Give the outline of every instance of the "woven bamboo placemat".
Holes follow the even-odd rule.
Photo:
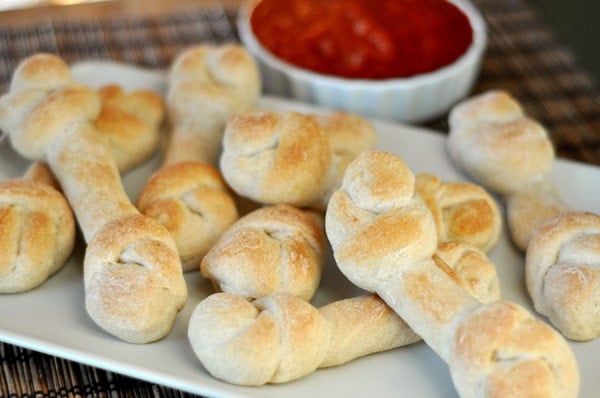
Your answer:
[[[489,27],[489,44],[475,93],[494,88],[506,89],[520,100],[528,114],[546,126],[559,156],[600,166],[600,95],[594,83],[586,73],[578,68],[568,50],[561,47],[533,9],[523,0],[474,0],[476,4],[485,16]],[[201,42],[223,43],[236,41],[235,13],[217,6],[186,12],[168,14],[157,18],[127,17],[113,19],[59,20],[49,19],[41,23],[16,27],[0,26],[0,92],[6,91],[14,69],[19,61],[35,52],[44,51],[56,53],[69,62],[94,59],[108,59],[151,68],[166,69],[175,55],[186,47]],[[0,342],[0,397],[67,397],[84,396],[107,397],[184,397],[192,395],[180,391]],[[443,133],[447,128],[446,119],[442,117],[425,125]]]

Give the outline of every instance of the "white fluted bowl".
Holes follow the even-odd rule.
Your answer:
[[[455,103],[469,95],[478,77],[487,42],[487,29],[485,21],[478,9],[468,0],[447,0],[455,5],[467,16],[473,31],[473,39],[471,45],[463,55],[452,63],[435,71],[404,78],[377,80],[340,78],[321,74],[305,69],[300,68],[275,56],[262,45],[253,34],[250,22],[250,14],[257,0],[244,2],[239,10],[237,24],[241,42],[256,59],[260,69],[265,93],[294,99],[319,105],[326,108],[343,110],[365,116],[410,123],[423,122],[445,114]]]

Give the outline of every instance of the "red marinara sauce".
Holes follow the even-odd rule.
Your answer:
[[[262,0],[253,9],[250,21],[254,34],[262,45],[279,58],[302,68],[325,74],[348,78],[367,79],[384,79],[406,77],[433,71],[451,63],[465,53],[473,40],[473,32],[466,15],[453,4],[442,0]]]

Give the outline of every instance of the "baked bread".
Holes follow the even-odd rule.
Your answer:
[[[151,91],[141,90],[126,92],[118,85],[107,85],[100,87],[98,91],[102,101],[102,108],[95,122],[95,127],[106,140],[107,145],[121,173],[125,172],[141,164],[157,151],[161,136],[161,130],[165,117],[165,105],[161,96]]]
[[[162,338],[170,329],[176,313],[182,308],[187,298],[187,291],[175,245],[167,231],[149,218],[142,216],[127,196],[122,184],[117,166],[94,124],[101,110],[101,99],[96,91],[73,81],[69,68],[61,58],[50,54],[38,53],[24,60],[15,71],[9,92],[0,100],[0,127],[9,133],[14,147],[21,155],[34,159],[46,160],[57,179],[75,214],[87,245],[84,261],[84,284],[86,308],[91,318],[103,329],[117,337],[129,342],[144,343]],[[153,286],[145,285],[146,281],[153,281]]]
[[[228,122],[223,140],[223,152],[220,159],[221,170],[227,182],[238,195],[259,203],[269,205],[280,203],[286,203],[296,207],[309,207],[324,212],[331,193],[340,185],[346,165],[361,151],[372,148],[376,140],[376,135],[373,125],[367,120],[359,116],[344,112],[332,112],[328,114],[304,114],[296,112],[280,111],[252,110],[232,116]]]
[[[448,361],[455,387],[460,397],[577,397],[579,388],[579,376],[576,362],[569,347],[555,330],[542,321],[535,318],[521,306],[507,301],[499,301],[477,308],[460,323],[453,337],[452,345],[454,346]]]
[[[294,236],[277,225],[284,225],[304,230],[297,242],[316,240],[305,236],[318,235],[318,224],[308,228],[314,221],[302,211],[284,204],[259,209],[238,220],[220,239],[203,260],[201,267],[203,274],[216,282],[214,268],[221,276],[216,289],[227,292],[213,295],[199,304],[194,311],[188,327],[188,336],[198,358],[212,375],[233,384],[256,385],[289,381],[302,376],[319,367],[335,366],[362,356],[406,345],[421,339],[410,327],[376,295],[366,295],[335,301],[318,309],[326,323],[320,326],[329,330],[329,344],[318,344],[326,354],[318,364],[314,357],[322,358],[311,348],[305,356],[295,353],[287,355],[276,347],[281,336],[275,333],[264,333],[265,328],[255,325],[262,322],[262,313],[256,316],[256,310],[248,301],[267,294],[267,298],[292,296],[294,292],[277,290],[258,290],[269,278],[271,268],[277,269],[276,275],[291,273],[276,266],[263,271],[264,263],[275,254],[280,257],[280,243],[275,245],[275,250],[264,251],[272,245],[263,242],[273,240],[269,236]],[[435,253],[447,263],[447,267],[454,270],[462,285],[484,302],[497,301],[500,296],[499,284],[494,266],[479,249],[457,242],[441,244]],[[308,308],[304,305],[298,315],[293,307],[277,312],[285,312],[285,318],[278,325],[278,329],[293,330],[284,334],[303,333],[304,324],[301,320]],[[269,378],[277,364],[283,362],[290,368],[295,360],[303,371],[284,377]],[[235,325],[240,332],[223,335],[223,319],[230,325]],[[236,349],[242,344],[253,347],[262,347],[259,352]],[[294,253],[304,252],[296,242]],[[242,272],[248,266],[253,266],[252,272]],[[286,303],[297,301],[288,297]],[[294,297],[304,298],[301,294]]]
[[[234,384],[255,386],[267,383],[281,383],[296,379],[314,371],[326,355],[330,340],[330,332],[325,319],[316,308],[304,300],[290,295],[274,295],[257,299],[251,302],[237,295],[222,292],[213,294],[204,299],[195,308],[188,323],[188,339],[197,357],[211,375]]]
[[[345,170],[349,163],[362,151],[373,148],[377,139],[375,128],[369,120],[355,114],[339,111],[333,111],[328,113],[315,115],[317,121],[322,127],[329,142],[332,153],[331,158],[331,165],[328,172],[328,177],[324,184],[323,191],[319,196],[316,203],[312,204],[311,207],[321,211],[325,210],[328,202],[331,195],[341,184]]]
[[[328,345],[319,345],[327,352],[319,364],[313,363],[300,374],[276,381],[283,382],[300,377],[314,369],[339,365],[359,357],[411,344],[422,339],[407,325],[403,319],[375,294],[365,294],[332,302],[317,309],[326,322],[330,337]],[[238,311],[238,305],[243,305],[243,299],[253,299],[236,294],[236,289],[230,288],[226,296],[212,296],[194,310],[188,330],[190,341],[199,359],[213,376],[234,384],[261,384],[275,382],[267,377],[264,367],[264,354],[257,355],[253,352],[243,352],[233,354],[229,351],[252,339],[253,344],[271,347],[279,337],[265,334],[263,328],[241,327],[242,333],[227,335],[225,343],[221,338],[223,324],[212,319],[218,307],[217,321],[226,316],[228,324],[249,325],[245,312]],[[462,286],[482,302],[494,302],[500,298],[500,289],[494,266],[482,251],[462,243],[443,243],[434,254],[447,262],[445,266],[453,270]],[[285,320],[285,327],[301,333],[304,326],[301,314],[290,310]],[[274,351],[268,361],[286,361],[286,366],[293,366],[289,361],[298,361],[302,367],[307,359],[295,356],[285,359],[280,357],[281,353]],[[246,274],[247,285],[253,287],[265,279],[260,271]],[[235,252],[235,242],[244,247],[245,239],[230,240],[229,250]],[[257,255],[247,262],[260,264],[262,257]],[[294,295],[273,291],[267,297]],[[240,287],[237,291],[244,293],[244,286],[235,280]],[[267,217],[261,217],[261,221],[267,224]],[[277,205],[284,210],[289,205]],[[241,267],[245,266],[245,261],[239,261]],[[262,246],[254,242],[251,246],[255,247]],[[311,350],[310,359],[316,354]],[[238,304],[230,305],[231,300]]]
[[[3,271],[0,280],[0,292],[5,293],[23,292],[37,287],[62,268],[72,253],[75,240],[75,220],[69,204],[60,191],[60,185],[46,163],[38,161],[32,163],[22,178],[0,183],[0,188],[6,220],[1,226],[4,238],[2,247]],[[127,94],[117,85],[109,85],[98,89],[102,100],[102,109],[94,124],[106,139],[106,144],[116,161],[120,171],[124,172],[147,159],[158,147],[160,127],[164,114],[164,108],[161,97],[151,92],[139,91]]]
[[[198,359],[212,376],[233,384],[255,386],[270,383],[284,383],[300,378],[319,368],[339,365],[361,356],[413,343],[419,340],[418,336],[392,311],[375,295],[364,295],[334,302],[318,309],[299,297],[283,294],[275,294],[250,301],[234,294],[222,292],[210,295],[195,307],[188,325],[188,339]]]
[[[530,240],[536,229],[540,227],[546,221],[569,210],[568,206],[562,199],[553,181],[547,178],[538,182],[532,183],[504,197],[506,208],[507,221],[511,237],[516,246],[522,250],[527,251]]]
[[[228,121],[223,139],[223,151],[220,158],[220,168],[227,183],[237,194],[257,202],[270,205],[284,203],[297,207],[305,207],[315,202],[322,192],[328,176],[327,172],[331,165],[331,151],[329,142],[323,129],[313,115],[302,114],[295,112],[280,112],[256,110],[249,110],[232,116]]]
[[[29,180],[41,183],[50,186],[56,190],[61,191],[60,185],[58,181],[47,164],[48,163],[42,162],[33,162],[28,168],[22,178]]]
[[[157,221],[170,231],[176,242],[184,271],[198,270],[200,261],[217,239],[239,216],[235,195],[228,187],[215,165],[220,148],[224,127],[230,115],[253,106],[258,99],[260,92],[260,83],[256,64],[244,48],[238,45],[229,44],[220,46],[200,45],[186,49],[174,60],[169,72],[167,102],[169,125],[169,141],[161,168],[153,174],[139,196],[137,205],[141,212]]]
[[[536,310],[541,314],[547,316],[550,320],[567,338],[579,341],[587,341],[600,336],[600,273],[598,269],[600,262],[600,216],[587,212],[569,211],[549,219],[536,231],[530,241],[526,256],[525,268],[526,284]]]
[[[556,186],[548,174],[555,158],[549,138],[541,126],[525,117],[516,100],[505,92],[493,91],[465,101],[454,108],[450,115],[450,131],[448,146],[451,155],[464,170],[480,181],[501,193],[506,204],[508,224],[512,239],[516,246],[526,252],[526,283],[536,311],[548,317],[555,326],[567,337],[574,340],[590,340],[600,335],[600,330],[597,326],[600,313],[597,309],[600,299],[593,294],[595,283],[594,269],[600,258],[600,250],[596,250],[591,226],[597,216],[582,212],[571,211],[559,194]],[[491,159],[486,165],[482,159],[479,165],[475,165],[473,152],[482,152],[476,156],[485,156]],[[532,236],[537,236],[534,245]]]
[[[327,234],[339,269],[358,287],[377,294],[448,364],[454,385],[461,397],[508,396],[530,396],[541,390],[563,397],[576,397],[579,389],[579,374],[576,361],[568,345],[560,334],[516,304],[502,300],[484,304],[475,299],[460,283],[458,277],[435,253],[437,246],[437,235],[432,215],[415,191],[415,176],[399,157],[381,151],[364,151],[348,166],[341,188],[332,195],[327,209],[325,222]]]
[[[163,225],[172,235],[175,240],[184,271],[198,270],[201,259],[215,243],[223,231],[227,230],[238,218],[238,214],[234,197],[218,170],[211,165],[206,163],[189,161],[170,164],[162,167],[151,176],[144,187],[137,200],[137,207],[142,213]]]
[[[376,294],[368,294],[332,302],[318,309],[327,320],[331,331],[331,344],[326,357],[319,367],[327,367],[341,364],[362,356],[411,344],[421,339],[399,315],[395,312]],[[482,251],[475,247],[459,242],[447,242],[440,245],[434,254],[452,269],[461,285],[478,300],[485,304],[501,300],[500,286],[495,266]]]
[[[439,242],[461,241],[487,252],[497,243],[502,226],[502,220],[499,208],[494,198],[481,186],[467,182],[451,182],[443,181],[437,176],[426,173],[416,175],[415,187],[416,191],[423,200],[433,215],[436,227]]]
[[[172,63],[169,72],[166,99],[170,129],[170,140],[164,158],[165,165],[182,161],[200,161],[216,166],[220,150],[224,127],[230,115],[253,107],[258,100],[261,90],[260,75],[255,61],[243,46],[236,44],[226,44],[220,45],[203,44],[190,47],[179,53]]]
[[[462,242],[453,241],[451,242],[440,242],[434,254],[437,260],[437,265],[441,267],[449,266],[452,270],[451,273],[457,282],[469,293],[482,303],[490,303],[501,299],[501,288],[495,264],[491,261],[483,251],[475,246]]]
[[[455,165],[461,169],[475,181],[493,192],[501,195],[506,202],[511,203],[507,208],[508,228],[514,243],[522,250],[526,250],[528,241],[534,230],[550,217],[566,210],[566,206],[554,188],[549,175],[555,159],[554,148],[544,127],[536,121],[526,116],[519,103],[505,91],[492,90],[458,103],[451,111],[449,117],[450,128],[447,143],[448,152]]]
[[[212,282],[216,290],[235,294],[247,298],[257,298],[273,294],[283,293],[296,296],[308,301],[313,297],[320,283],[324,266],[326,241],[321,218],[286,204],[279,204],[258,209],[242,217],[223,233],[219,239],[202,260],[200,267],[201,274]]]
[[[538,181],[548,174],[554,162],[554,149],[543,126],[525,115],[519,103],[506,92],[498,90],[492,90],[466,100],[456,105],[449,114],[450,129],[447,141],[447,146],[450,156],[456,165],[485,187],[502,195],[513,192],[530,183]]]
[[[365,294],[332,302],[319,308],[319,311],[326,321],[331,335],[330,342],[326,355],[318,366],[320,368],[335,366],[346,363],[360,357],[389,350],[421,341],[420,337],[378,296],[374,294]]]
[[[336,366],[363,356],[411,344],[421,339],[395,311],[375,294],[365,294],[332,302],[318,308],[319,317],[308,304],[301,305],[297,302],[300,297],[284,293],[273,293],[260,300],[275,300],[285,308],[277,313],[284,313],[277,325],[280,330],[285,330],[284,337],[277,333],[265,333],[264,325],[258,326],[263,321],[261,312],[256,317],[256,310],[242,296],[229,292],[213,295],[198,304],[192,315],[188,328],[188,337],[198,358],[212,375],[233,384],[252,385],[287,382],[303,376],[318,368]],[[448,262],[447,266],[454,270],[464,287],[483,302],[496,302],[500,297],[498,279],[493,265],[481,251],[461,243],[444,243],[435,253]],[[306,355],[276,348],[281,339],[286,344],[285,336],[289,334],[305,334],[305,318],[307,313],[319,319],[318,326],[322,328],[321,335],[329,334],[328,343],[319,342],[318,346],[323,352],[316,352],[311,345]],[[271,378],[275,363],[284,363],[286,368],[299,367],[302,372]],[[236,329],[224,336],[223,328],[230,330],[227,325],[236,325]],[[238,349],[245,344],[253,350]],[[261,280],[260,274],[254,273],[254,279]]]
[[[62,268],[72,253],[75,241],[75,220],[69,204],[62,194],[50,184],[53,183],[43,164],[35,163],[28,174],[22,178],[0,182],[0,255],[0,293],[21,293],[38,287],[51,276]]]
[[[161,339],[169,333],[178,313],[183,307],[187,299],[187,288],[183,279],[177,249],[168,231],[148,217],[136,213],[113,220],[104,225],[88,244],[84,259],[84,284],[86,299],[86,309],[94,321],[106,331],[124,341],[134,343],[148,343]]]

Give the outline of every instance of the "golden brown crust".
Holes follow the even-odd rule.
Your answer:
[[[219,154],[224,127],[230,115],[253,107],[259,98],[261,85],[258,68],[252,57],[242,46],[235,44],[213,45],[204,44],[188,48],[181,52],[172,63],[169,73],[169,84],[166,96],[169,121],[172,127],[169,145],[165,155],[165,165],[183,161],[200,161],[215,165]]]
[[[101,110],[101,100],[96,90],[73,82],[65,71],[69,68],[59,57],[42,54],[36,54],[24,61],[15,73],[14,79],[18,82],[1,101],[0,124],[10,126],[9,135],[26,150],[24,154],[32,158],[45,157],[69,201],[88,244],[84,261],[84,274],[86,306],[91,317],[101,328],[125,340],[141,343],[161,338],[170,330],[177,312],[182,308],[188,295],[175,245],[168,232],[163,227],[139,213],[125,192],[116,164],[93,124]],[[37,88],[41,66],[48,69],[49,83],[41,89]]]
[[[60,182],[63,192],[68,199],[84,236],[85,241],[89,242],[98,230],[111,220],[139,212],[132,203],[123,186],[119,171],[107,148],[100,138],[96,129],[90,124],[83,124],[66,137],[62,139],[58,138],[53,145],[48,148],[47,155],[48,162],[54,174]]]
[[[546,222],[536,231],[531,239],[526,255],[525,269],[527,287],[536,310],[549,318],[552,323],[567,337],[574,340],[584,341],[594,339],[600,335],[600,275],[598,269],[600,254],[600,216],[586,212],[569,211],[552,218]]]
[[[279,340],[273,325],[257,314],[256,309],[241,297],[228,292],[222,296],[213,295],[200,304],[194,313],[187,332],[199,358],[213,375],[231,383],[256,385],[272,382],[267,376],[272,373],[273,363],[282,359],[267,352],[277,352],[275,341]],[[329,343],[320,347],[326,353],[317,367],[322,368],[343,364],[359,357],[411,344],[421,339],[398,314],[393,311],[381,298],[374,294],[366,294],[329,303],[317,309],[325,321],[330,336]],[[488,279],[496,278],[495,273],[490,273],[491,264],[483,252],[465,247],[461,244],[449,245],[438,251],[449,261],[450,272],[457,270],[457,278],[464,278],[467,290],[478,284],[474,282],[480,272],[484,284],[495,284]],[[480,293],[483,300],[494,301],[499,298],[499,291],[485,291],[475,288],[473,294]],[[298,328],[299,317],[291,312],[285,319],[286,327]],[[221,323],[224,319],[228,325],[235,325],[240,332],[222,336],[224,328],[231,331]],[[293,361],[305,362],[306,358],[294,356],[288,358],[289,366],[294,366]],[[228,342],[223,347],[222,338]]]
[[[234,191],[240,195],[264,204],[286,203],[298,207],[303,207],[317,201],[323,192],[328,170],[331,164],[331,150],[325,133],[313,116],[292,112],[274,112],[254,110],[236,114],[229,119],[223,139],[223,152],[220,159],[220,167],[225,179]]]
[[[230,191],[218,170],[209,164],[198,162],[181,162],[162,167],[150,177],[138,199],[137,205],[140,211],[163,225],[173,236],[176,242],[184,271],[198,270],[200,262],[222,233],[238,219],[238,214],[234,200]]]
[[[496,243],[499,237],[502,226],[502,220],[498,206],[492,196],[483,187],[467,182],[449,182],[443,181],[438,177],[424,172],[416,176],[415,188],[433,215],[438,235],[439,242],[457,241],[464,242],[479,248],[484,251],[489,251]]]
[[[14,293],[23,292],[37,287],[63,267],[73,250],[75,239],[75,221],[70,207],[64,196],[50,186],[39,182],[22,179],[0,182],[0,293]]]
[[[458,279],[460,284],[471,294],[483,303],[492,302],[501,299],[501,292],[499,280],[495,266],[482,250],[478,248],[462,242],[444,242],[439,244],[435,254],[448,266],[452,268]]]
[[[317,120],[323,129],[329,141],[332,153],[331,162],[331,166],[328,172],[329,175],[325,184],[324,191],[318,200],[318,202],[310,205],[316,209],[324,211],[332,193],[340,186],[346,169],[348,165],[360,152],[373,148],[376,142],[377,136],[374,126],[370,121],[360,116],[351,113],[338,111],[335,111],[320,115],[316,115]]]
[[[277,205],[262,208],[242,218],[227,231],[203,260],[201,267],[203,274],[217,281],[217,290],[223,290],[227,293],[251,297],[274,293],[270,291],[253,292],[259,287],[277,285],[279,275],[290,273],[278,271],[273,277],[269,269],[263,269],[266,263],[271,269],[269,259],[272,254],[281,252],[277,244],[273,251],[271,237],[284,235],[277,226],[284,219],[296,224],[296,213],[303,214],[289,205]],[[318,309],[327,321],[332,340],[327,350],[327,355],[319,367],[335,366],[358,357],[412,343],[421,338],[376,295],[366,295],[331,303]],[[456,278],[465,278],[465,286],[488,301],[498,299],[499,291],[495,269],[482,252],[474,248],[471,253],[465,246],[448,244],[440,249],[440,254],[448,260],[449,273],[456,273]],[[244,358],[230,359],[228,366],[233,367],[234,361],[236,369],[252,367],[260,370],[263,366],[247,363],[248,359],[244,354]],[[393,168],[381,171],[376,177],[386,181],[393,176],[404,175]],[[219,377],[236,384],[247,383],[219,370]],[[404,234],[408,230],[404,227],[415,224],[409,221],[405,224],[381,221],[383,226],[399,225]],[[377,191],[392,202],[398,199],[395,195],[384,191]],[[192,328],[201,326],[199,320],[189,327],[197,342],[201,339]],[[206,316],[202,321],[204,329],[213,328],[212,322]],[[428,296],[421,301],[429,301],[432,297],[420,288],[414,294]],[[382,240],[378,234],[373,240],[365,244],[371,247]],[[251,272],[241,274],[250,265],[261,268],[252,268]],[[223,359],[212,357],[211,361],[220,363]],[[209,362],[208,367],[219,367],[223,366]],[[226,267],[218,268],[225,261],[230,262]],[[479,271],[482,276],[481,281],[475,280]],[[297,245],[294,253],[303,253]],[[199,345],[217,345],[212,341]],[[210,334],[217,336],[216,326]],[[446,301],[440,309],[449,306]],[[268,382],[263,376],[260,383]],[[252,344],[262,344],[253,339]],[[382,231],[377,225],[373,230]],[[414,233],[415,240],[420,233]],[[212,339],[203,335],[204,340]],[[352,169],[348,178],[352,179]],[[235,347],[241,343],[236,340]],[[405,173],[409,181],[413,180]],[[360,258],[356,263],[363,263]],[[461,299],[455,301],[460,305]]]
[[[140,89],[127,92],[121,86],[114,84],[107,84],[99,88],[98,92],[103,102],[103,106],[109,108],[115,108],[127,114],[134,116],[149,126],[159,126],[164,122],[166,109],[164,100],[162,96],[153,91]]]
[[[134,343],[145,343],[157,340],[168,334],[177,314],[183,307],[187,299],[187,288],[181,273],[181,267],[175,244],[170,235],[164,228],[149,218],[139,214],[135,214],[111,221],[102,228],[89,243],[84,258],[84,282],[86,294],[85,301],[87,311],[91,318],[106,331],[123,340]]]
[[[449,117],[450,129],[447,142],[449,153],[454,163],[476,181],[492,191],[502,194],[513,192],[529,184],[540,180],[548,174],[554,162],[554,148],[543,126],[524,115],[516,100],[503,91],[490,91],[468,99],[457,105],[453,108]]]
[[[317,120],[322,127],[326,131],[331,143],[332,150],[347,163],[365,149],[368,149],[374,145],[377,137],[374,125],[367,119],[358,115],[346,112],[338,111],[333,111],[325,114],[316,115]]]
[[[91,88],[73,83],[45,92],[43,98],[38,99],[32,109],[24,109],[19,129],[10,134],[12,144],[17,151],[26,157],[38,160],[43,159],[48,148],[55,144],[59,136],[68,132],[64,126],[71,128],[88,122],[95,119],[99,113],[101,104],[99,98]],[[22,95],[28,95],[27,90],[23,93],[10,93],[8,98],[19,101]],[[15,115],[22,113],[17,111]]]
[[[507,205],[508,229],[515,245],[522,250],[526,250],[531,234],[547,219],[567,209],[549,176],[555,158],[553,146],[543,126],[526,116],[515,98],[503,91],[493,90],[463,101],[453,108],[449,117],[450,129],[448,140],[448,150],[453,161],[478,183],[502,195]]]
[[[348,362],[356,358],[410,344],[422,339],[388,306],[377,295],[368,294],[333,302],[319,308],[320,312],[327,321],[331,332],[331,342],[326,356],[319,366],[320,368],[334,366]]]
[[[59,57],[53,54],[47,53],[38,53],[27,59],[27,62],[21,62],[17,67],[13,74],[10,85],[10,91],[15,92],[19,92],[31,90],[46,90],[52,87],[58,87],[72,81],[71,73],[67,64]]]
[[[114,85],[102,86],[98,91],[102,101],[102,109],[94,125],[106,139],[106,143],[121,172],[125,172],[145,161],[158,149],[161,134],[161,129],[165,116],[165,105],[161,96],[151,91],[139,90],[126,93],[120,86]]]
[[[309,300],[313,297],[320,283],[323,268],[326,239],[321,222],[306,212],[288,205],[282,204],[260,208],[246,215],[233,224],[219,239],[202,260],[200,269],[203,276],[210,279],[217,290],[235,294],[248,298],[257,298],[278,293],[290,294]]]
[[[576,363],[569,347],[558,333],[517,305],[506,301],[499,301],[482,307],[471,314],[461,323],[454,338],[454,348],[450,363],[454,383],[460,395],[466,397],[544,397],[548,396],[561,397],[576,397],[579,389],[579,376]]]
[[[343,112],[334,112],[323,114],[301,114],[296,112],[252,110],[234,116],[229,120],[224,138],[224,151],[220,160],[221,169],[232,188],[241,196],[262,204],[286,203],[299,207],[308,207],[324,212],[331,195],[341,184],[346,167],[359,153],[374,146],[376,139],[376,133],[373,125],[366,119],[354,114]]]
[[[449,152],[458,165],[479,182],[504,195],[507,207],[507,219],[511,237],[516,246],[526,252],[526,282],[536,310],[549,318],[566,337],[578,340],[588,340],[600,336],[600,330],[597,326],[600,315],[600,297],[587,287],[597,285],[594,270],[600,256],[600,249],[590,249],[598,245],[587,238],[591,231],[587,222],[573,222],[577,218],[563,201],[549,174],[554,161],[552,143],[541,125],[526,117],[515,99],[505,92],[492,91],[464,101],[454,108],[450,116],[451,127],[448,143]],[[556,232],[556,225],[561,225],[560,233]],[[595,217],[586,214],[582,219]]]
[[[331,342],[326,355],[319,367],[326,367],[338,365],[362,356],[410,344],[421,339],[405,322],[376,295],[364,295],[330,303],[318,309],[327,321],[331,334]],[[232,264],[228,269],[230,273],[227,280],[221,281],[228,293],[242,295],[259,284],[270,284],[269,271],[254,269],[246,275],[246,279],[241,279],[231,282],[231,274],[237,277],[250,263],[262,266],[272,253],[265,254],[263,249],[269,245],[252,238],[250,244],[243,235],[252,224],[244,222],[244,229],[238,228],[236,224],[220,238],[228,243],[224,248],[220,248],[220,242],[210,251],[219,253],[217,260],[240,259],[239,252],[247,252],[244,248],[248,247],[252,248],[251,254]],[[456,272],[456,278],[464,282],[465,288],[484,301],[493,301],[499,298],[498,282],[494,267],[482,251],[462,244],[444,244],[437,252],[448,261],[449,272]],[[257,222],[260,214],[260,223],[275,228],[275,221],[261,213],[271,212],[274,208],[262,208],[254,217]],[[203,261],[203,265],[212,261],[210,252]],[[292,210],[288,205],[278,205],[279,210]],[[246,218],[242,218],[237,223],[243,223]],[[271,294],[274,292],[261,292],[261,294]],[[223,268],[216,272],[223,274]]]
[[[215,166],[226,121],[230,115],[253,106],[260,94],[260,81],[257,68],[251,56],[239,45],[227,44],[218,46],[210,45],[193,46],[181,52],[172,63],[169,73],[167,103],[170,132],[169,141],[163,161],[163,168],[154,174],[140,195],[138,206],[142,212],[163,225],[172,233],[178,247],[184,271],[198,269],[200,261],[217,239],[239,216],[233,195]]]
[[[495,361],[494,354],[507,350],[510,357],[516,347],[523,351],[519,355],[534,362],[551,365],[541,370],[538,380],[548,381],[554,386],[560,385],[559,396],[576,397],[579,387],[579,376],[576,361],[566,341],[551,328],[515,304],[496,301],[484,304],[476,300],[463,285],[455,270],[443,263],[440,256],[434,253],[437,246],[437,235],[431,214],[421,209],[427,208],[415,192],[414,177],[406,165],[394,155],[379,151],[365,151],[349,165],[341,188],[332,195],[326,215],[326,229],[339,269],[359,287],[378,294],[443,359],[448,363],[454,384],[461,396],[467,397],[506,396],[531,396],[539,388],[530,384],[528,378],[540,371],[540,366],[521,366],[517,361]],[[507,395],[503,388],[513,384],[517,395]],[[535,325],[535,334],[520,333],[530,325]],[[468,267],[473,259],[467,256],[462,264]],[[543,337],[535,343],[532,338],[536,333]],[[387,184],[377,184],[385,180]]]
[[[26,171],[23,177],[25,179],[50,186],[59,191],[61,190],[60,185],[47,163],[43,162],[33,162]]]
[[[36,54],[20,64],[14,74],[10,91],[2,100],[2,122],[10,124],[12,141],[24,155],[38,159],[45,159],[48,150],[62,140],[69,140],[68,133],[79,124],[86,124],[98,115],[100,102],[93,90],[77,84],[72,80],[68,66],[58,57],[48,54]],[[13,221],[10,235],[23,230],[21,242],[27,249],[27,256],[5,253],[7,267],[14,267],[4,280],[11,291],[21,291],[36,287],[61,267],[70,255],[74,245],[75,223],[70,206],[61,194],[49,188],[62,189],[54,174],[45,162],[34,162],[23,177],[29,181],[14,181],[9,184],[21,186],[18,196],[20,200],[7,217]],[[19,241],[13,235],[6,243],[5,249]],[[120,128],[125,128],[118,117],[111,122]],[[17,192],[12,189],[5,194],[13,197]],[[112,90],[111,98],[120,93]],[[83,222],[83,226],[90,227],[89,223]]]
[[[213,376],[233,384],[246,385],[261,385],[267,383],[282,383],[299,378],[315,370],[322,361],[329,345],[330,333],[327,323],[319,311],[307,302],[294,296],[284,295],[273,295],[250,302],[243,298],[229,293],[215,293],[199,303],[191,315],[188,328],[188,338],[197,357]]]
[[[553,183],[547,179],[529,185],[505,197],[507,219],[512,240],[519,249],[526,251],[532,235],[544,222],[560,214],[569,210],[568,206],[563,202]]]
[[[397,266],[400,259],[414,258],[416,263],[421,259],[430,258],[438,246],[433,217],[421,199],[414,192],[415,177],[401,159],[386,152],[371,150],[363,152],[355,158],[346,171],[342,187],[332,195],[327,209],[325,221],[327,236],[333,248],[336,261],[342,271],[351,281],[369,291],[375,291],[378,286],[397,275]]]

